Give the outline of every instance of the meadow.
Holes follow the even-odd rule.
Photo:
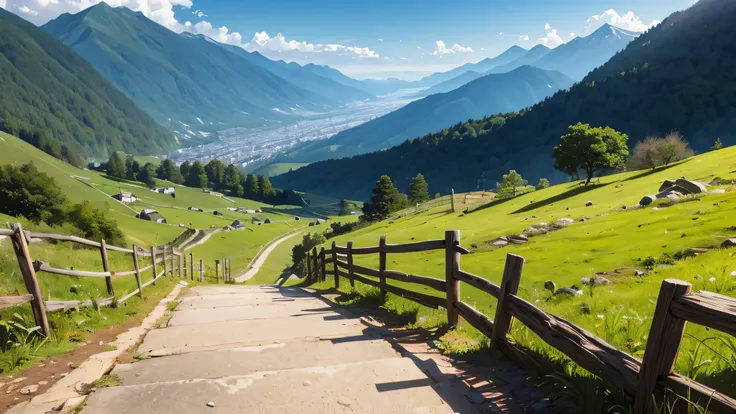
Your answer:
[[[506,200],[495,201],[472,210],[449,213],[447,205],[391,221],[387,220],[336,238],[337,244],[343,246],[351,239],[356,247],[377,245],[380,235],[386,235],[389,244],[444,238],[444,230],[459,229],[461,234],[461,245],[472,251],[461,258],[461,269],[500,284],[506,255],[511,252],[526,259],[518,294],[548,312],[566,318],[638,358],[643,354],[662,279],[675,278],[693,283],[693,290],[707,290],[734,297],[736,292],[736,250],[718,249],[723,240],[736,236],[736,147],[703,154],[655,171],[633,171],[602,177],[585,187],[576,182],[562,184]],[[736,340],[690,323],[677,364],[677,371],[710,385],[732,396],[736,395]],[[644,195],[657,193],[662,181],[681,177],[713,184],[707,190],[723,190],[697,197],[684,197],[676,203],[658,202],[645,208],[636,205]],[[388,269],[444,279],[444,252],[388,254]],[[523,233],[528,227],[544,223],[555,223],[562,218],[574,219],[573,223],[556,231],[530,237],[528,243],[497,248],[488,243],[501,236]],[[467,325],[448,335],[444,347],[453,352],[466,352],[487,344],[482,335]],[[521,344],[557,360],[565,360],[519,324],[514,324],[513,337]],[[492,318],[495,311],[495,299],[463,283],[462,298]],[[440,324],[446,322],[442,311],[423,309],[416,316],[424,324]],[[584,291],[581,296],[554,295],[543,286],[549,279],[559,287],[573,287]],[[591,289],[580,282],[601,272],[612,283]],[[356,256],[356,264],[378,269],[378,255]],[[383,306],[399,310],[407,307],[404,301],[391,295]],[[416,285],[398,284],[403,287],[441,296]],[[641,269],[645,274],[638,276],[631,270],[614,273],[621,268]],[[690,248],[712,249],[694,256]],[[359,287],[364,294],[374,295],[371,289]],[[332,280],[314,287],[328,288]],[[570,371],[587,376],[576,367]]]

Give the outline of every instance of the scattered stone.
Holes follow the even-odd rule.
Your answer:
[[[645,272],[641,270],[636,270],[635,273],[636,276],[641,276],[645,275]]]
[[[105,345],[104,344],[104,342],[103,341],[99,341],[98,345],[101,346]]]
[[[508,241],[508,237],[506,236],[502,236],[498,238],[498,240],[503,241]]]
[[[694,279],[702,279],[702,276],[700,274],[696,274],[694,277]]]
[[[736,271],[732,271],[731,274],[732,277],[736,277]]]
[[[27,395],[32,394],[38,391],[39,386],[34,384],[33,385],[29,385],[22,388],[21,387],[20,393],[24,395]]]
[[[710,190],[710,194],[722,194],[726,192],[726,190],[724,189],[716,189],[711,191]]]
[[[11,383],[6,390],[6,394],[9,394],[13,392],[18,386],[17,384],[13,384]]]
[[[498,247],[504,247],[508,245],[508,242],[503,240],[500,240],[500,239],[492,243],[493,246]]]
[[[568,218],[561,218],[557,220],[557,223],[561,225],[568,225],[574,223],[574,219]]]
[[[639,204],[643,206],[646,206],[650,204],[656,200],[656,195],[646,195],[640,200]]]
[[[708,192],[706,186],[702,183],[688,180],[683,178],[680,178],[676,180],[675,184],[683,188],[692,194],[696,194]]]
[[[591,313],[590,309],[590,305],[586,303],[582,303],[580,306],[582,315],[583,314],[589,314]]]
[[[736,238],[732,238],[725,240],[721,245],[721,247],[725,248],[736,247]]]
[[[588,217],[584,217],[579,220],[582,222],[584,222],[590,220],[590,218]]]
[[[508,236],[509,241],[513,242],[517,240],[519,241],[526,242],[528,241],[528,237],[526,235],[522,234],[517,234],[519,235],[512,235]]]
[[[574,296],[578,296],[583,294],[583,291],[570,288],[560,288],[556,290],[555,295],[561,294],[565,294]]]
[[[672,202],[676,202],[679,201],[679,197],[678,195],[674,193],[671,193],[667,195],[666,198]]]
[[[676,182],[673,180],[664,180],[658,191],[659,192],[661,192],[676,185]]]
[[[312,385],[312,382],[308,380],[304,380],[303,382],[303,386],[308,386]]]
[[[61,377],[65,377],[69,374],[67,373],[61,373],[60,375]]]
[[[544,288],[548,290],[554,294],[556,290],[556,284],[551,280],[546,280],[544,284]]]
[[[626,210],[627,208],[626,204],[625,206],[624,204],[622,207],[623,210]]]
[[[603,285],[607,285],[611,283],[607,278],[599,276],[595,276],[591,278],[583,278],[581,279],[581,283],[585,285],[590,285],[594,286]]]
[[[215,407],[215,403],[211,401],[209,402],[208,403],[207,401],[206,406],[211,408],[214,407]]]
[[[47,385],[48,383],[48,381],[47,381],[42,380],[38,382],[39,387],[40,386]]]
[[[589,207],[593,205],[593,202],[591,201],[587,201],[586,203],[586,207]]]
[[[27,379],[26,377],[19,377],[15,379],[14,378],[11,382],[10,380],[10,384],[16,384],[23,381]]]
[[[72,286],[69,291],[71,292],[69,293],[77,294],[78,292],[77,288],[74,286]]]
[[[350,407],[352,403],[352,400],[342,398],[338,400],[338,404],[346,407]]]

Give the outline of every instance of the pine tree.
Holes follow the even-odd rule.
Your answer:
[[[244,189],[244,197],[254,200],[259,197],[259,189],[257,177],[253,174],[248,174],[243,185]]]
[[[386,174],[380,177],[372,191],[371,203],[364,204],[363,209],[364,214],[363,219],[369,221],[379,221],[384,219],[397,208],[397,202],[400,198],[400,193]]]
[[[208,180],[204,167],[199,161],[195,161],[190,167],[189,174],[186,178],[185,183],[186,186],[198,188],[206,188]]]
[[[412,179],[409,185],[408,192],[408,199],[411,204],[416,204],[424,202],[430,200],[430,195],[427,183],[423,175],[419,173]]]
[[[497,190],[499,197],[503,198],[514,197],[517,195],[518,187],[526,186],[528,182],[518,173],[514,170],[510,170],[508,174],[503,174],[501,183],[497,183]]]
[[[262,201],[268,200],[276,196],[276,192],[271,183],[269,178],[260,174],[258,177],[259,196]]]
[[[107,174],[113,177],[120,178],[126,178],[127,173],[126,168],[126,162],[125,157],[122,153],[118,152],[113,152],[110,156],[107,165]]]

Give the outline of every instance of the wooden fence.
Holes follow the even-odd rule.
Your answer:
[[[680,396],[715,413],[736,413],[736,400],[673,371],[687,321],[695,323],[736,336],[736,299],[708,292],[692,293],[690,283],[669,279],[662,283],[646,350],[642,362],[570,322],[541,310],[517,295],[524,262],[522,257],[508,253],[500,286],[460,269],[460,256],[470,252],[460,246],[460,231],[446,231],[444,239],[401,244],[386,244],[386,236],[381,236],[378,246],[354,247],[351,240],[344,246],[337,246],[333,241],[331,250],[313,249],[308,258],[310,280],[327,279],[326,263],[333,263],[334,288],[339,288],[341,277],[346,278],[353,287],[356,280],[379,289],[382,295],[389,292],[429,307],[446,308],[449,325],[457,327],[460,316],[489,338],[493,347],[502,351],[520,364],[534,366],[548,371],[553,369],[552,365],[516,345],[509,337],[512,320],[518,320],[544,341],[614,388],[623,390],[634,398],[635,413],[652,413],[655,399],[687,404]],[[445,250],[445,280],[386,269],[387,254]],[[468,284],[499,300],[493,320],[460,299],[461,282]],[[417,284],[437,291],[442,297],[412,291],[387,283],[388,280]],[[371,269],[354,263],[354,255],[379,254],[379,269]]]
[[[147,250],[135,245],[131,249],[106,244],[104,240],[97,242],[74,236],[24,231],[19,224],[14,224],[11,229],[0,229],[0,236],[8,236],[11,240],[28,294],[17,296],[0,297],[0,309],[30,303],[36,322],[45,336],[50,334],[47,312],[90,306],[92,301],[44,301],[37,278],[37,272],[41,272],[64,276],[79,277],[105,278],[108,297],[98,302],[100,306],[109,306],[114,303],[122,303],[137,294],[142,297],[143,289],[150,285],[154,285],[157,279],[168,274],[172,277],[187,278],[187,272],[193,281],[195,269],[192,254],[189,255],[189,267],[187,263],[185,253],[171,244],[160,246],[154,246]],[[57,268],[43,261],[32,260],[28,244],[39,240],[52,240],[75,243],[99,249],[102,261],[102,271],[93,271]],[[121,252],[130,255],[132,271],[112,271],[109,266],[108,251]],[[127,276],[134,276],[138,287],[132,292],[119,298],[115,298],[113,279]],[[141,279],[141,273],[149,270],[153,270],[153,278],[145,283]],[[224,260],[222,274],[224,279],[229,277],[229,260]],[[199,265],[199,280],[204,281],[204,267],[201,259]],[[150,258],[150,265],[140,267],[140,257]],[[220,262],[216,261],[216,274],[220,274]]]

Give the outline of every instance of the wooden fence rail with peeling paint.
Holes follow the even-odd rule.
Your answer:
[[[0,297],[0,309],[30,303],[37,324],[45,336],[50,334],[47,312],[63,311],[92,305],[92,301],[44,301],[37,278],[37,272],[73,277],[105,278],[109,297],[98,301],[99,306],[111,306],[114,302],[121,303],[136,295],[142,296],[143,289],[155,283],[158,278],[165,276],[169,270],[172,277],[175,270],[179,270],[179,277],[183,277],[184,252],[170,245],[154,246],[149,250],[144,250],[134,245],[131,249],[106,244],[104,240],[97,242],[76,236],[24,231],[20,224],[14,224],[11,229],[0,229],[0,236],[10,237],[28,294],[16,296]],[[42,240],[52,240],[62,242],[70,242],[100,249],[103,271],[94,271],[56,268],[48,263],[39,260],[33,261],[30,254],[29,244]],[[119,271],[110,270],[107,251],[120,252],[131,256],[133,270]],[[118,277],[135,276],[137,288],[115,301],[112,281]],[[141,279],[141,273],[153,269],[153,278],[145,283]],[[140,267],[139,257],[151,258],[150,264]],[[157,272],[157,264],[164,264],[164,270]],[[189,270],[193,277],[193,269]],[[190,258],[190,263],[194,260]]]
[[[308,281],[325,281],[328,275],[325,264],[334,264],[328,274],[333,276],[335,289],[340,288],[340,277],[345,278],[353,285],[357,281],[380,289],[381,294],[392,293],[432,308],[445,307],[450,326],[458,325],[460,317],[489,338],[492,346],[502,351],[518,363],[552,371],[552,365],[517,345],[509,336],[512,323],[516,321],[522,323],[546,343],[564,354],[578,365],[600,378],[613,389],[622,390],[634,398],[634,413],[647,414],[652,412],[655,400],[665,401],[673,405],[696,404],[714,413],[736,413],[736,400],[722,393],[674,372],[674,367],[687,321],[736,336],[736,299],[709,292],[691,293],[691,284],[677,280],[665,280],[662,284],[643,361],[617,349],[579,326],[542,310],[517,295],[524,262],[523,257],[508,254],[500,286],[484,278],[460,269],[460,256],[470,252],[461,246],[459,231],[446,231],[445,239],[398,244],[386,244],[386,236],[381,236],[379,246],[357,247],[350,240],[345,247],[332,243],[331,249],[307,252]],[[386,269],[386,255],[426,251],[443,250],[445,255],[445,280]],[[493,317],[484,314],[460,299],[460,282],[466,283],[499,300]],[[379,254],[380,269],[374,269],[354,263],[355,256]],[[389,280],[418,286],[416,290],[389,284]],[[681,407],[676,412],[693,411]]]

